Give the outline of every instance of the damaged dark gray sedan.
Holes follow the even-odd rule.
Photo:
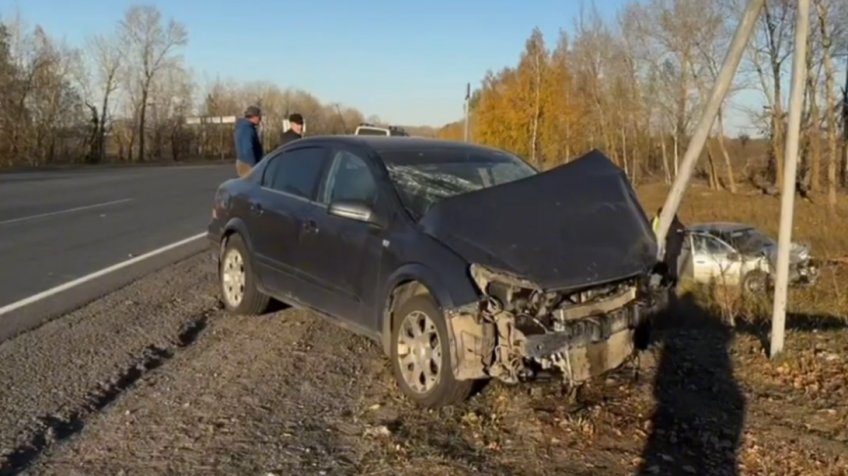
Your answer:
[[[513,384],[551,371],[577,383],[618,367],[634,354],[637,330],[643,324],[656,296],[657,245],[647,218],[623,172],[597,150],[558,168],[540,173],[514,155],[500,150],[455,142],[413,138],[334,136],[308,138],[290,143],[267,155],[247,177],[225,181],[216,193],[209,233],[219,264],[221,297],[228,311],[244,315],[266,312],[271,298],[314,311],[347,328],[373,338],[390,358],[401,391],[422,406],[438,406],[462,401],[469,395],[474,381],[495,378]]]

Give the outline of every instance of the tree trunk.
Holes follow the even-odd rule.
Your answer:
[[[541,63],[538,52],[535,59],[535,79],[534,88],[535,92],[534,103],[534,112],[532,125],[531,144],[531,154],[532,160],[540,169],[542,168],[541,159],[537,157],[538,137],[538,133],[541,108]]]
[[[783,161],[784,150],[783,143],[783,119],[781,86],[782,72],[781,66],[778,34],[776,30],[778,24],[767,4],[764,12],[769,31],[769,55],[772,78],[772,83],[774,87],[774,96],[772,102],[772,148],[773,154],[771,167],[773,175],[773,184],[778,188],[782,187]]]
[[[149,90],[148,91],[149,82],[144,85],[142,91],[139,120],[138,131],[139,136],[138,161],[143,163],[145,160],[145,126],[147,101]]]
[[[713,148],[710,143],[708,138],[707,149],[707,154],[709,169],[708,176],[709,174],[709,180],[710,188],[714,190],[718,190],[720,188],[715,165],[714,157],[712,151]]]
[[[666,137],[662,135],[661,140],[661,148],[662,158],[666,184],[671,184],[672,180],[671,179],[671,173],[668,161],[667,147],[666,142]]]
[[[674,165],[674,177],[677,178],[679,171],[679,139],[676,129],[673,138]]]
[[[843,125],[843,152],[842,181],[844,187],[848,187],[848,60],[846,60],[846,68],[845,83],[843,89],[842,107]]]
[[[827,180],[828,184],[828,205],[831,212],[835,212],[837,203],[836,191],[838,152],[836,110],[837,104],[835,86],[834,67],[832,57],[832,42],[828,26],[828,13],[827,8],[822,1],[815,1],[816,5],[823,48],[827,113],[826,118],[827,126],[828,160]],[[818,144],[818,133],[813,140]]]
[[[625,170],[628,176],[631,180],[632,183],[634,179],[632,174],[629,170],[629,166],[627,149],[626,136],[624,128],[621,128],[620,131],[621,142],[622,152],[622,162],[623,160]]]
[[[724,140],[723,113],[720,108],[718,115],[718,141],[719,147],[725,162],[729,191],[734,194],[737,193],[737,189],[731,159],[727,150]]]
[[[92,127],[88,139],[89,151],[88,156],[86,161],[90,163],[97,163],[100,156],[100,143],[98,139],[99,135],[100,125],[102,121],[98,114],[97,108],[93,105],[87,102],[85,104],[89,109],[91,116]]]
[[[810,103],[809,124],[807,128],[807,140],[809,144],[809,149],[811,154],[810,167],[811,180],[809,185],[811,191],[819,191],[821,187],[821,147],[819,131],[819,107],[816,99],[817,93],[812,82],[810,84]]]
[[[105,126],[108,108],[110,91],[109,90],[109,86],[107,85],[103,98],[100,121],[97,138],[98,146],[98,162],[104,162],[106,157],[105,136]]]

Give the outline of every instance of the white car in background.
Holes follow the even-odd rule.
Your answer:
[[[751,293],[761,293],[766,291],[773,282],[777,255],[777,241],[756,228],[752,226],[740,223],[720,222],[698,224],[688,227],[680,259],[681,277],[688,278],[701,283],[715,283],[728,286],[741,286],[744,291]],[[790,251],[790,283],[798,285],[811,285],[816,282],[818,275],[818,268],[811,256],[809,244],[792,243]]]
[[[367,135],[390,136],[410,136],[403,128],[396,126],[382,126],[366,123],[362,123],[355,129],[354,135]]]

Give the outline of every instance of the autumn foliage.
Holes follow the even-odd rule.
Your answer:
[[[539,29],[533,29],[515,65],[487,73],[470,100],[470,140],[512,151],[543,169],[563,163],[590,150],[599,149],[625,170],[633,182],[653,178],[670,182],[676,174],[694,128],[713,85],[746,2],[731,0],[650,0],[626,4],[614,19],[604,18],[596,11],[579,14],[572,34],[561,32],[555,43],[550,46]],[[746,182],[770,194],[776,193],[784,147],[786,103],[796,6],[793,1],[768,1],[757,28],[699,160],[696,175],[712,188],[736,192],[738,183]],[[848,53],[848,3],[831,0],[815,0],[814,27],[810,36],[809,77],[802,130],[803,137],[798,180],[804,190],[822,192],[826,181],[832,202],[837,186],[848,186],[848,119],[838,124],[837,115],[848,116],[848,78],[838,98],[834,64]],[[442,138],[462,140],[465,125],[460,121],[443,127],[439,133]],[[740,107],[737,98],[743,91],[760,97],[769,107]],[[747,124],[747,129],[729,131],[731,121],[736,127]],[[750,135],[761,137],[751,143]]]
[[[636,164],[636,147],[650,147],[643,138],[650,137],[649,122],[644,119],[646,112],[639,100],[634,67],[625,55],[599,47],[601,42],[612,41],[613,37],[603,30],[588,31],[572,45],[563,32],[553,49],[548,48],[541,32],[535,28],[527,42],[517,65],[487,74],[471,102],[471,128],[474,141],[513,151],[537,166],[546,168],[557,165],[593,148],[600,148],[621,167],[635,175],[638,166],[651,164]],[[460,121],[440,130],[441,138],[462,139],[463,125]],[[601,69],[603,63],[614,67]],[[648,159],[658,159],[653,153]]]

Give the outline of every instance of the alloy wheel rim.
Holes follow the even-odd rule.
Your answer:
[[[403,318],[398,335],[397,348],[398,361],[401,373],[406,384],[414,391],[420,394],[426,393],[439,383],[442,366],[442,346],[435,323],[427,314],[421,311],[413,311]]]
[[[224,296],[230,306],[237,307],[241,302],[244,296],[245,278],[244,262],[241,253],[235,249],[231,249],[227,253],[224,260],[222,274],[222,281]]]

